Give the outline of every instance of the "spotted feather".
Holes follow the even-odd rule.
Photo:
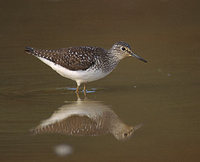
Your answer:
[[[35,48],[27,47],[26,47],[25,51],[28,53],[33,55],[37,57],[44,58],[54,63],[73,71],[80,70],[85,70],[93,66],[98,59],[97,59],[101,54],[101,58],[103,54],[104,55],[106,56],[107,51],[105,49],[96,47],[86,47],[82,46],[84,47],[75,47],[63,48],[55,50],[33,49]]]

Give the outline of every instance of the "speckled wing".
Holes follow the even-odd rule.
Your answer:
[[[102,49],[104,48],[92,47],[75,47],[63,48],[55,50],[33,49],[35,48],[27,47],[26,47],[25,51],[28,53],[40,58],[44,58],[54,63],[62,66],[70,70],[74,70],[72,71],[79,70],[85,70],[94,65],[97,57],[98,58],[101,54],[102,55],[106,54],[106,50]]]
[[[100,135],[108,133],[108,128],[103,120],[100,119],[100,120],[95,121],[86,116],[73,115],[69,117],[60,121],[55,122],[44,126],[40,125],[31,131],[35,134],[52,133],[56,133],[68,135],[79,136],[93,136]]]

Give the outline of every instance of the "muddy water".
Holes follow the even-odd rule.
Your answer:
[[[144,1],[135,0],[117,1],[75,1],[53,0],[31,1],[8,1],[0,2],[0,17],[1,21],[0,34],[0,135],[0,161],[7,161],[117,161],[199,161],[200,139],[200,112],[199,108],[200,78],[200,54],[199,43],[200,39],[199,26],[199,14],[198,3],[194,1],[170,1],[166,0]],[[87,94],[87,98],[92,102],[99,102],[116,115],[119,120],[129,126],[144,125],[129,138],[123,142],[115,138],[108,130],[97,136],[71,136],[54,132],[53,133],[33,134],[30,130],[36,128],[42,121],[50,119],[53,114],[60,112],[60,108],[64,105],[69,108],[70,103],[77,102],[77,98],[72,89],[76,86],[74,82],[61,77],[37,59],[24,53],[24,46],[30,46],[44,48],[54,48],[83,45],[100,46],[108,49],[119,40],[127,41],[136,53],[148,60],[148,65],[133,58],[127,58],[123,60],[112,74],[101,80],[88,84],[88,90],[92,92]],[[79,96],[84,99],[83,92]]]

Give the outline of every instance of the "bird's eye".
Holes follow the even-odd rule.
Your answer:
[[[125,48],[123,47],[120,49],[123,51],[125,51]]]

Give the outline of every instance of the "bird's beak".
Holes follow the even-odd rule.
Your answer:
[[[129,52],[130,56],[131,56],[135,57],[140,60],[146,63],[148,62],[143,58],[135,54],[131,51]]]

